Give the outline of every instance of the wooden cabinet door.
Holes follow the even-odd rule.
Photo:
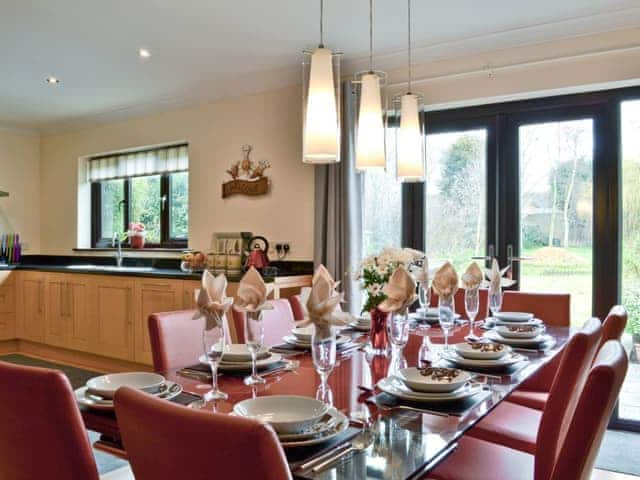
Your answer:
[[[135,294],[135,325],[134,329],[135,347],[135,353],[134,360],[141,363],[152,364],[152,357],[148,326],[148,317],[153,313],[181,310],[183,290],[182,281],[178,280],[150,279],[136,279]]]
[[[45,337],[46,285],[45,279],[46,275],[41,272],[20,272],[17,283],[17,319],[18,337],[24,339],[39,342],[43,342]]]
[[[13,277],[10,276],[11,272],[0,272],[0,340],[8,340],[16,338],[16,292]]]
[[[10,313],[0,312],[0,340],[10,340],[16,338],[15,317],[15,313]]]
[[[69,339],[66,312],[67,294],[66,275],[47,274],[46,279],[46,290],[45,326],[44,339],[47,344],[61,347],[65,347],[69,346]]]
[[[193,280],[184,280],[183,283],[183,293],[182,308],[186,310],[194,309],[196,308],[195,297],[195,290],[201,288],[201,282]]]
[[[91,323],[91,351],[104,356],[129,360],[133,360],[133,308],[132,304],[134,285],[133,280],[125,277],[102,277],[96,276],[92,283],[90,309]]]
[[[91,352],[91,316],[89,312],[89,300],[91,280],[89,277],[78,275],[69,275],[66,285],[65,312],[67,316],[69,340],[70,347],[77,350]]]

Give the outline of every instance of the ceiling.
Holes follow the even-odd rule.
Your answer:
[[[122,117],[299,82],[300,50],[318,43],[319,0],[114,0],[106,1],[89,0],[0,0],[0,125],[43,130],[86,123],[91,120]],[[480,48],[500,48],[640,25],[640,0],[539,0],[532,2],[505,0],[414,0],[414,41],[418,55],[421,47],[434,59],[463,48],[468,55]],[[325,0],[325,43],[343,51],[345,71],[361,68],[368,49],[368,0]],[[378,64],[387,68],[401,65],[406,41],[406,3],[398,0],[376,0],[375,39]],[[52,74],[63,80],[57,87],[46,84],[43,79]],[[137,54],[140,47],[149,48],[153,57],[143,60]]]

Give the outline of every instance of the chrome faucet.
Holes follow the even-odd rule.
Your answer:
[[[122,251],[121,239],[120,235],[116,232],[113,236],[112,241],[112,247],[117,249],[115,254],[116,264],[117,267],[122,267],[123,256]]]

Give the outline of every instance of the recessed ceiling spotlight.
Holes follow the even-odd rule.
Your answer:
[[[144,48],[140,48],[139,50],[139,54],[140,58],[146,59],[151,57],[151,53],[148,49]]]
[[[61,80],[58,78],[54,76],[49,76],[45,78],[46,83],[53,85],[56,85],[61,83]]]

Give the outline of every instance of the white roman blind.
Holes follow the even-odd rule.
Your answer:
[[[89,182],[122,178],[182,171],[187,171],[189,166],[188,149],[186,144],[180,144],[131,152],[115,153],[111,155],[103,155],[88,159],[87,171]]]

